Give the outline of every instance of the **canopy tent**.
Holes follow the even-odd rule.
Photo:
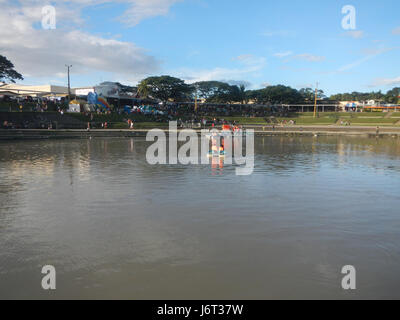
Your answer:
[[[69,104],[69,107],[67,112],[72,113],[80,113],[81,110],[79,109],[81,109],[79,104]]]

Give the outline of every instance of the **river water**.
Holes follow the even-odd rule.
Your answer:
[[[313,299],[400,298],[400,140],[393,138],[374,139],[350,137],[264,137],[255,140],[255,170],[251,176],[236,176],[234,166],[222,164],[190,166],[177,165],[151,166],[144,159],[149,144],[143,139],[110,139],[10,142],[0,142],[0,298],[47,299],[62,298],[95,299]],[[41,288],[42,268],[45,264],[56,267],[57,290],[45,291]],[[353,265],[357,271],[357,290],[345,291],[342,287],[342,266]]]

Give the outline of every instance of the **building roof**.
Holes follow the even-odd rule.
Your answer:
[[[68,88],[66,87],[50,85],[44,85],[34,86],[15,84],[6,84],[1,86],[0,87],[0,94],[3,92],[8,92],[12,93],[16,95],[25,96],[35,96],[33,97],[41,96],[58,95],[56,96],[63,95],[68,95]]]

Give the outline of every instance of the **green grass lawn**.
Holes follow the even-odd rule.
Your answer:
[[[224,117],[224,120],[226,120],[230,122],[232,122],[236,121],[236,123],[244,125],[249,124],[247,125],[256,124],[267,124],[267,120],[266,122],[265,118],[256,118],[238,117]]]
[[[281,122],[287,120],[285,121],[289,121],[291,120],[295,121],[296,125],[332,125],[336,123],[337,119],[332,117],[321,117],[317,118],[309,117],[300,117],[298,118],[279,118],[277,119]]]
[[[305,112],[303,113],[290,114],[289,117],[280,117],[275,119],[276,125],[284,121],[288,122],[291,120],[295,121],[296,125],[334,125],[338,123],[342,120],[356,126],[389,126],[396,125],[400,120],[400,113],[393,113],[390,118],[385,118],[388,113],[376,112],[352,113],[338,113],[330,112],[322,113],[321,111],[315,119],[312,112]],[[231,122],[235,121],[242,125],[266,125],[270,124],[263,118],[230,117],[224,118]]]
[[[355,118],[357,119],[352,119],[349,121],[351,124],[352,125],[395,125],[398,120],[399,119],[394,119],[388,118],[390,119],[378,118]]]
[[[289,116],[294,117],[314,117],[314,113],[312,112],[300,112],[298,113],[293,113]],[[331,112],[320,112],[317,114],[321,117],[334,117],[340,114],[341,113]]]

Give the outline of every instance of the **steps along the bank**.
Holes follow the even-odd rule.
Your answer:
[[[82,129],[86,128],[87,124],[86,123],[66,114],[61,114],[57,112],[0,112],[0,126],[3,126],[5,122],[10,126],[14,128],[35,129],[42,129],[50,127],[60,129]]]

